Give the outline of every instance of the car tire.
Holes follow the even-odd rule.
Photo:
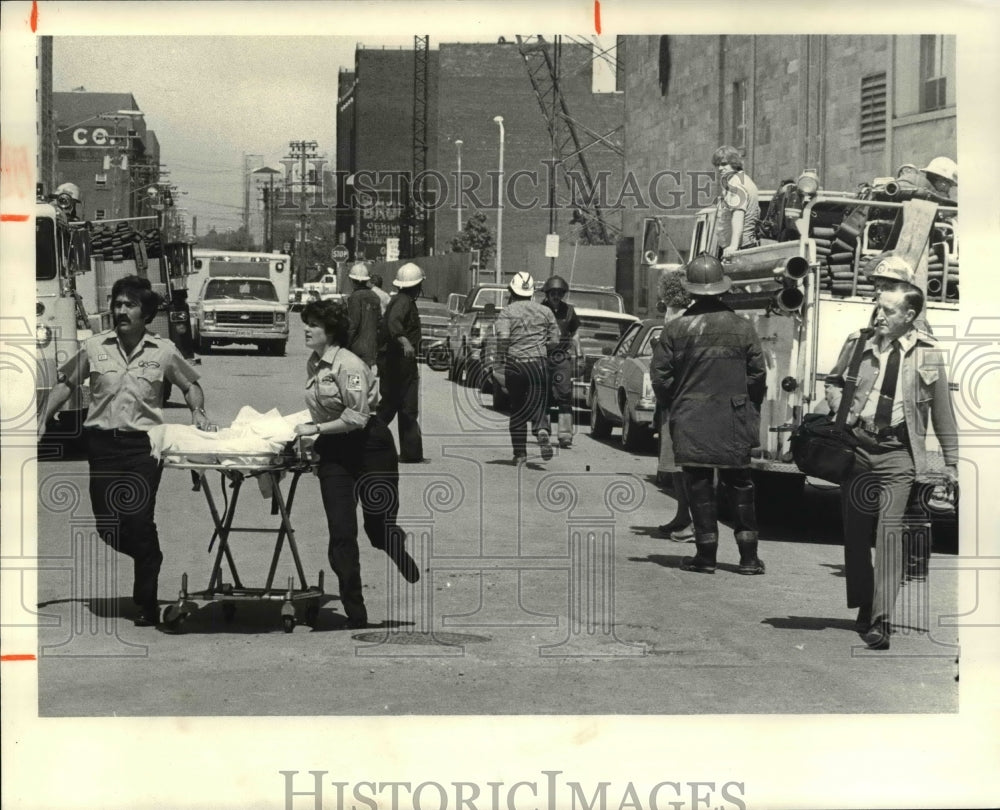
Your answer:
[[[590,435],[596,438],[608,438],[611,434],[612,426],[610,422],[604,415],[599,406],[596,391],[592,391],[590,399]]]
[[[643,448],[648,439],[648,432],[644,426],[635,421],[632,415],[632,410],[626,401],[623,415],[621,436],[623,448],[630,452],[636,452]]]
[[[211,352],[212,345],[210,340],[203,338],[199,338],[197,342],[198,352],[199,354],[206,355],[210,354]]]

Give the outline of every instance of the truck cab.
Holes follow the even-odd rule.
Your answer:
[[[287,303],[279,298],[279,293],[270,279],[241,276],[213,276],[204,281],[192,313],[194,339],[201,355],[209,353],[213,345],[254,344],[260,352],[281,356],[285,354],[289,332]]]

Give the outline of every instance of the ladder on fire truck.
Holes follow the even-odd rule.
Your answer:
[[[608,150],[624,163],[624,150],[621,143],[622,124],[602,134],[590,128],[572,115],[560,85],[560,69],[562,37],[557,34],[550,43],[542,35],[516,36],[518,47],[547,126],[552,144],[553,172],[559,170],[570,194],[549,201],[552,218],[550,225],[554,231],[555,204],[571,206],[575,211],[575,219],[582,222],[588,233],[590,243],[612,245],[622,229],[609,221],[595,192],[595,184],[587,159],[587,152],[595,148]],[[589,41],[572,38],[575,44],[595,50],[593,59],[616,60],[616,47],[606,48]],[[575,195],[575,191],[582,192],[582,197]]]

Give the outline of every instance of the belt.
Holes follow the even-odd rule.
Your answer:
[[[876,429],[873,422],[867,419],[859,419],[855,427],[874,439],[879,442],[882,442],[894,439],[904,444],[909,444],[909,439],[907,427],[905,421],[885,428]]]

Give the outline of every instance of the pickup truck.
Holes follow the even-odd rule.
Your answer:
[[[476,285],[463,298],[454,294],[449,298],[449,309],[452,313],[446,340],[446,348],[449,360],[448,380],[472,387],[482,386],[483,368],[481,361],[481,353],[485,339],[493,334],[493,328],[497,315],[509,299],[507,285],[493,283]]]

